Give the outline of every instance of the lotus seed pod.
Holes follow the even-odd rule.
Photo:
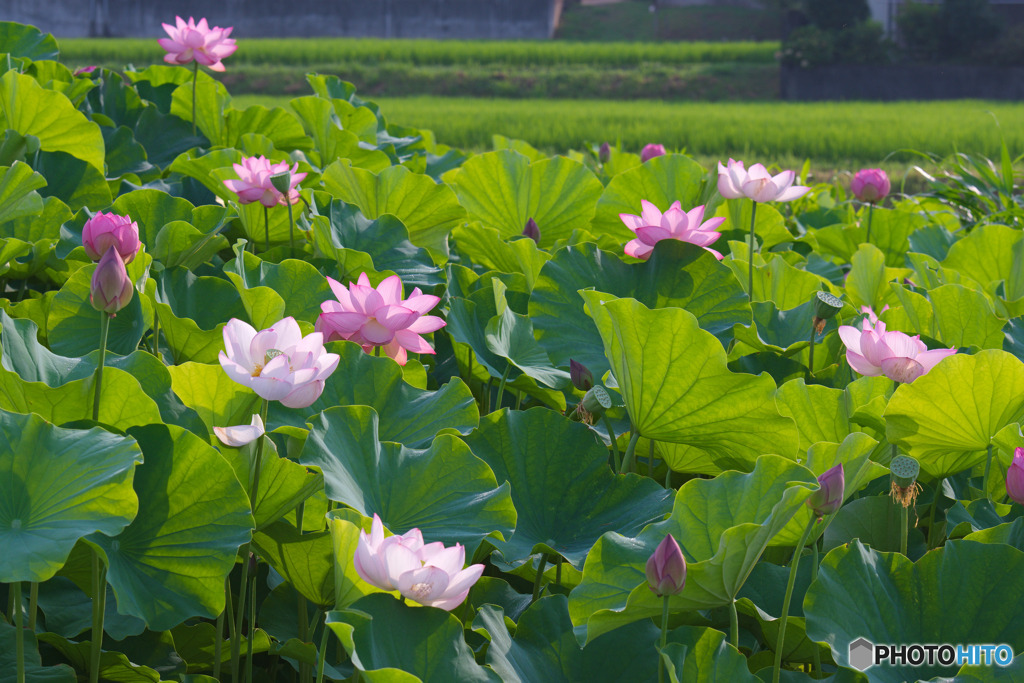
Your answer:
[[[890,470],[893,483],[902,488],[908,488],[916,482],[920,471],[920,467],[918,461],[913,458],[903,455],[897,455],[890,463]]]
[[[833,318],[842,310],[844,304],[840,299],[829,293],[818,290],[814,299],[815,315],[816,319],[827,320]]]
[[[587,391],[582,401],[583,408],[586,412],[598,417],[602,416],[604,412],[612,407],[612,400],[606,389],[600,385],[596,385]]]

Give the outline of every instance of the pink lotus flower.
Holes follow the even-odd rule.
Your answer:
[[[878,315],[874,312],[872,308],[868,306],[863,306],[860,308],[860,312],[867,315],[867,320],[873,328],[879,321]],[[880,312],[883,313],[890,308],[887,303]]]
[[[91,76],[99,67],[95,65],[90,65],[77,68],[73,71],[73,76]]]
[[[652,202],[641,200],[642,212],[640,216],[628,214],[620,214],[620,219],[638,236],[625,245],[625,254],[646,260],[653,251],[655,244],[664,239],[673,239],[701,246],[721,260],[723,255],[708,247],[722,235],[715,230],[725,221],[725,217],[713,218],[702,223],[706,206],[698,206],[685,213],[679,201],[674,202],[663,215]]]
[[[158,39],[158,43],[167,51],[163,61],[172,64],[183,65],[195,61],[217,72],[222,72],[226,69],[220,61],[233,54],[237,49],[234,39],[228,37],[234,28],[209,27],[206,19],[202,18],[197,25],[191,16],[187,24],[180,16],[176,16],[176,25],[161,24],[170,37]]]
[[[413,529],[400,536],[385,537],[383,525],[378,515],[374,514],[370,535],[361,531],[353,563],[357,573],[364,581],[385,590],[397,590],[405,597],[422,604],[450,611],[463,602],[472,586],[481,577],[484,567],[481,563],[464,568],[465,550],[461,543],[447,549],[439,542],[424,544],[420,530]]]
[[[100,260],[91,280],[90,302],[95,309],[113,316],[131,301],[134,291],[133,284],[127,273],[125,265],[117,251],[115,246],[111,245]]]
[[[665,147],[663,145],[651,143],[645,146],[642,150],[640,156],[642,164],[643,163],[653,158],[665,155],[667,154]]]
[[[790,201],[800,198],[809,191],[809,187],[792,185],[795,179],[795,173],[789,169],[773,177],[762,164],[755,164],[747,171],[742,161],[729,159],[728,167],[718,164],[719,177],[718,182],[718,190],[723,197],[730,199],[746,197],[760,203],[772,201]]]
[[[322,314],[317,318],[315,330],[323,333],[326,341],[343,339],[359,343],[367,353],[374,347],[383,347],[387,355],[403,366],[407,360],[407,351],[434,354],[434,349],[420,335],[436,331],[446,324],[440,317],[424,315],[437,305],[440,297],[422,294],[419,288],[415,288],[408,299],[402,299],[403,284],[397,275],[386,278],[374,289],[365,273],[361,273],[357,283],[350,283],[348,289],[332,278],[326,278],[338,301],[328,301],[321,304]]]
[[[94,261],[99,261],[110,247],[114,247],[125,264],[131,263],[141,248],[137,223],[126,216],[122,216],[112,213],[99,212],[84,223],[82,235],[83,246],[88,257]]]
[[[1012,463],[1007,471],[1006,478],[1006,487],[1008,496],[1013,500],[1019,504],[1024,505],[1024,448],[1019,447],[1014,450],[1014,457]]]
[[[287,172],[291,174],[290,188],[287,201],[294,204],[300,200],[296,186],[307,177],[307,173],[299,173],[297,163],[290,168],[286,161],[273,164],[263,156],[256,157],[243,157],[241,164],[233,164],[233,168],[238,175],[238,179],[223,180],[226,187],[237,194],[242,205],[257,202],[268,208],[286,202],[284,194],[272,185],[271,176]]]
[[[889,192],[891,188],[890,181],[885,171],[878,169],[862,169],[855,174],[851,182],[851,191],[860,201],[872,203],[882,200]]]
[[[303,337],[297,322],[292,317],[287,317],[258,333],[251,325],[237,319],[230,320],[223,329],[225,351],[220,352],[219,359],[223,369],[233,381],[249,387],[265,400],[276,400],[291,408],[304,408],[312,404],[323,391],[326,378],[334,371],[340,359],[337,354],[325,353],[322,334],[315,332]]]
[[[828,470],[818,477],[819,488],[806,500],[806,504],[813,509],[815,515],[819,520],[826,515],[836,512],[841,506],[843,501],[845,485],[844,467],[841,463]]]
[[[259,413],[254,414],[250,425],[243,425],[224,427],[213,426],[213,430],[215,434],[221,442],[228,446],[237,448],[245,445],[255,440],[264,434],[265,428]]]
[[[839,335],[847,347],[846,358],[852,369],[861,375],[870,376],[885,376],[897,382],[908,383],[927,373],[941,360],[956,353],[956,348],[928,350],[917,334],[913,337],[897,331],[887,331],[885,323],[879,320],[873,326],[868,319],[864,319],[861,330],[851,326],[839,326]]]
[[[665,539],[661,542],[646,563],[645,572],[649,588],[659,597],[678,594],[683,590],[687,571],[686,562],[680,547],[672,535],[666,535]]]

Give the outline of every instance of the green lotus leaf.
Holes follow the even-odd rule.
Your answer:
[[[526,277],[527,287],[531,292],[543,265],[551,258],[546,252],[540,249],[532,239],[519,238],[506,241],[497,230],[477,223],[455,228],[452,233],[458,253],[469,262],[486,269],[510,273],[521,273]]]
[[[745,617],[749,617],[758,627],[752,630],[760,641],[769,644],[773,649],[778,642],[779,623],[790,567],[777,565],[763,560],[755,566],[740,592],[736,605],[741,624],[753,626]],[[804,595],[811,581],[812,552],[805,548],[798,568],[789,609],[785,641],[783,645],[783,659],[788,662],[812,662],[815,651],[827,661],[829,650],[811,642],[806,636],[804,615],[802,607]]]
[[[964,540],[975,541],[983,543],[1002,543],[1020,550],[1024,551],[1024,518],[1018,518],[1011,522],[1002,524],[973,532],[964,537]]]
[[[1004,330],[1003,350],[1013,355],[1020,360],[1024,362],[1024,317],[1018,317],[1009,321]]]
[[[360,142],[376,142],[377,119],[369,110],[362,109],[366,114],[356,114],[357,109],[345,102],[336,103],[314,96],[290,99],[289,106],[297,115],[302,126],[312,143],[312,159],[323,169],[336,160],[342,159],[349,160],[352,165],[378,172],[390,167],[390,162],[385,154],[377,150],[362,148]],[[372,130],[373,141],[361,139],[360,133]],[[348,107],[349,116],[339,116],[337,109],[343,106]],[[354,129],[349,129],[351,124],[355,124]]]
[[[480,682],[497,683],[502,680],[495,672],[476,663],[472,651],[464,640],[462,622],[441,609],[411,607],[388,595],[372,594],[357,601],[348,609],[332,611],[326,615],[326,623],[341,641],[363,679],[372,683],[451,683],[454,674],[460,682],[469,683]]]
[[[759,253],[755,258],[753,301],[758,302],[772,301],[779,310],[789,310],[804,304],[819,291],[825,291],[838,296],[842,293],[824,278],[809,271],[797,269],[779,256],[771,257],[767,263],[762,264],[763,258]],[[737,257],[723,261],[732,271],[745,290],[748,282],[748,262]],[[746,250],[742,256],[746,259]],[[735,250],[737,245],[731,243]]]
[[[87,431],[60,429],[34,415],[19,415],[0,410],[0,542],[0,582],[43,581],[53,576],[64,563],[77,540],[96,531],[116,535],[134,518],[138,509],[138,500],[132,488],[133,473],[143,457],[134,439],[118,436],[96,428]]]
[[[942,266],[955,270],[965,277],[974,281],[988,292],[992,293],[1000,282],[1006,283],[1006,299],[1013,300],[1024,295],[1018,286],[1010,287],[1011,283],[1021,284],[1019,263],[1015,262],[1015,251],[1022,240],[1022,232],[1005,225],[989,224],[980,225],[950,247],[948,254],[942,261]]]
[[[666,647],[661,651],[663,659],[667,660],[669,680],[673,683],[714,683],[725,680],[738,683],[756,683],[760,680],[748,670],[746,658],[726,640],[725,634],[714,629],[683,626],[672,631],[669,635]]]
[[[327,522],[333,545],[333,558],[335,609],[341,609],[349,606],[361,597],[376,592],[381,592],[381,589],[363,580],[355,570],[354,559],[361,532],[370,533],[372,521],[354,510],[347,508],[338,508],[327,513]]]
[[[88,630],[92,622],[92,597],[77,587],[71,579],[58,575],[39,585],[38,590],[38,604],[45,616],[47,630],[65,638],[74,638]],[[139,618],[118,614],[116,607],[116,601],[112,589],[108,584],[105,606],[104,631],[112,639],[120,641],[128,637],[140,635],[145,629],[145,624]]]
[[[816,478],[810,470],[780,456],[766,455],[758,459],[752,473],[726,472],[713,479],[691,479],[677,491],[672,515],[663,522],[649,525],[634,539],[611,532],[602,536],[587,556],[582,583],[570,593],[569,606],[573,623],[588,641],[620,626],[642,619],[661,616],[663,602],[648,587],[645,575],[645,563],[666,534],[672,534],[680,544],[687,561],[687,578],[684,591],[670,598],[670,608],[675,612],[710,608],[727,605],[734,599],[764,550],[795,514],[806,507],[803,503],[817,486]]]
[[[493,289],[497,314],[488,321],[484,329],[484,341],[489,351],[505,359],[519,371],[540,383],[555,389],[565,386],[569,381],[569,374],[565,371],[554,368],[548,355],[535,339],[532,322],[528,316],[514,312],[506,300],[506,285],[499,280],[494,280]]]
[[[780,386],[776,395],[776,399],[780,413],[793,419],[796,425],[799,441],[798,450],[805,451],[815,443],[822,442],[841,443],[853,430],[850,423],[846,392],[817,384],[808,385],[802,378],[784,383]]]
[[[617,296],[634,298],[650,308],[680,307],[687,310],[696,317],[699,325],[724,342],[731,340],[732,325],[750,322],[750,308],[743,291],[729,270],[704,249],[672,240],[663,240],[657,244],[650,260],[640,263],[626,265],[621,259],[590,244],[573,245],[558,250],[542,269],[530,299],[529,309],[540,343],[560,366],[568,365],[570,357],[587,366],[598,377],[609,368],[596,326],[584,310],[576,291],[591,288]]]
[[[225,112],[225,147],[241,147],[241,136],[254,133],[264,135],[272,142],[275,148],[284,151],[312,149],[313,144],[294,114],[281,107],[268,108],[258,105],[253,105],[241,110],[230,108]]]
[[[589,550],[603,533],[612,531],[626,535],[636,535],[648,524],[663,519],[671,507],[670,493],[652,481],[632,475],[614,475],[608,467],[608,451],[584,425],[572,422],[546,408],[535,408],[524,412],[501,410],[482,418],[480,427],[465,439],[474,454],[489,465],[498,481],[508,481],[511,486],[512,500],[519,514],[514,533],[505,541],[489,541],[501,551],[506,562],[520,564],[537,552],[559,553],[575,566],[581,568]]]
[[[428,176],[413,173],[401,166],[392,166],[377,174],[337,162],[324,169],[323,180],[325,189],[334,196],[347,203],[356,205],[366,218],[373,220],[384,214],[393,214],[407,227],[411,243],[428,249],[437,264],[444,262],[448,254],[447,235],[466,218],[466,213],[452,189],[444,184],[438,184]]]
[[[42,32],[36,27],[14,22],[0,22],[0,53],[5,53],[17,58],[27,58],[33,61],[56,59],[59,54],[57,42],[51,34]]]
[[[378,427],[380,440],[398,442],[410,447],[426,447],[440,430],[447,428],[466,434],[477,426],[479,415],[472,393],[460,379],[455,378],[435,391],[419,389],[404,381],[401,366],[391,359],[374,357],[362,351],[359,345],[346,341],[331,344],[330,350],[340,355],[338,368],[326,381],[323,394],[308,408],[300,410],[287,409],[275,402],[271,405],[270,420],[273,425],[285,424],[301,428],[306,427],[306,418],[334,406],[364,405],[372,407],[379,417]]]
[[[718,230],[723,233],[728,233],[726,238],[730,240],[742,240],[742,252],[738,252],[735,245],[730,241],[729,245],[734,256],[744,253],[743,259],[749,251],[749,235],[753,202],[746,199],[730,199],[721,203],[713,215],[717,217],[725,217],[726,221]],[[755,220],[755,236],[762,252],[770,249],[776,245],[794,241],[793,236],[786,227],[784,217],[774,206],[762,203],[757,205]],[[748,276],[744,276],[743,282],[747,282]],[[710,217],[711,213],[706,213],[706,217]]]
[[[278,521],[253,534],[253,546],[260,557],[266,561],[299,593],[314,604],[326,609],[335,606],[334,559],[331,531],[325,531],[302,535],[293,525]]]
[[[984,460],[986,450],[994,436],[1007,425],[1024,420],[1024,362],[1001,350],[984,350],[975,355],[957,354],[944,359],[925,375],[911,383],[901,385],[892,396],[884,412],[887,440],[899,445],[906,453],[919,461],[922,471],[936,478],[946,477],[970,468]]]
[[[326,279],[315,267],[308,262],[296,259],[287,259],[278,264],[262,261],[259,257],[244,251],[244,263],[237,259],[227,262],[224,266],[224,272],[239,291],[264,287],[271,289],[285,301],[284,315],[293,317],[297,320],[313,323],[320,314],[320,304],[326,300],[334,298]]]
[[[119,652],[104,650],[100,656],[99,667],[100,680],[128,683],[160,683],[161,677],[154,668],[132,662],[126,655]],[[91,645],[89,641],[77,642],[66,639],[51,633],[40,633],[37,637],[39,641],[46,644],[78,671],[89,671],[91,663]]]
[[[65,664],[53,666],[43,666],[37,643],[36,634],[23,628],[24,666],[26,683],[76,683],[77,679],[74,669]],[[16,628],[5,621],[0,621],[0,683],[18,683],[16,651]],[[1,30],[7,22],[1,22],[0,26]]]
[[[879,553],[855,541],[831,551],[822,561],[817,580],[808,589],[804,604],[809,637],[831,646],[836,663],[849,667],[849,644],[861,636],[874,643],[1006,643],[1019,652],[1024,646],[1024,630],[1020,629],[1018,608],[1024,598],[1024,553],[1005,545],[961,541],[947,542],[943,547],[927,553],[915,564],[898,553]],[[886,683],[954,676],[957,669],[936,664],[916,667],[896,664],[871,668],[871,679]]]
[[[827,551],[851,542],[855,539],[879,552],[899,552],[901,547],[900,534],[900,506],[888,496],[868,496],[847,502],[836,514],[824,532],[824,550]],[[919,559],[927,550],[925,538],[922,532],[915,527],[915,518],[912,510],[908,517],[908,556],[913,560]]]
[[[172,390],[184,404],[196,412],[206,427],[208,434],[212,434],[213,426],[224,427],[250,423],[251,417],[259,408],[259,397],[250,389],[231,380],[219,365],[213,365],[191,362],[186,362],[178,365],[168,366],[166,370],[170,373]]]
[[[540,228],[540,245],[548,246],[569,237],[574,230],[588,229],[603,188],[596,176],[580,162],[559,156],[532,163],[526,156],[509,149],[472,156],[453,174],[449,181],[468,213],[469,217],[497,230],[506,239],[521,234],[527,221],[532,217]],[[551,192],[549,188],[558,188],[558,192]]]
[[[231,98],[223,84],[212,79],[202,79],[195,83],[185,83],[174,89],[171,99],[170,113],[186,121],[193,122],[193,93],[195,96],[195,126],[210,142],[211,146],[228,146],[227,126],[224,112]]]
[[[843,263],[850,263],[862,244],[869,243],[878,248],[884,256],[884,264],[890,267],[900,267],[904,265],[906,253],[911,250],[910,238],[918,230],[927,225],[927,219],[921,214],[881,208],[874,208],[871,219],[871,242],[866,241],[868,218],[866,212],[862,212],[859,219],[859,225],[834,225],[814,230],[810,241],[822,256],[839,258]]]
[[[216,617],[225,607],[224,581],[234,565],[239,546],[248,541],[254,524],[246,495],[231,468],[220,454],[193,434],[175,426],[151,425],[128,430],[140,445],[146,462],[135,471],[134,487],[139,499],[139,513],[128,527],[116,535],[94,534],[88,539],[102,550],[108,565],[107,578],[117,597],[118,612],[142,618],[151,630],[166,630],[193,616]]]
[[[604,341],[606,354],[633,424],[640,434],[648,438],[696,446],[718,456],[752,462],[766,451],[791,456],[797,441],[795,423],[780,414],[775,402],[776,383],[766,374],[756,376],[733,373],[727,368],[725,350],[711,334],[699,328],[697,319],[687,311],[675,308],[649,309],[633,299],[615,299],[601,292],[580,291]]]
[[[0,168],[2,175],[0,179],[0,225],[27,216],[35,216],[43,211],[43,201],[39,194],[36,190],[46,186],[46,179],[41,175],[33,171],[32,167],[23,162],[16,161],[8,168]],[[3,237],[13,236],[5,229],[0,234]]]
[[[155,286],[149,289],[161,327],[160,331],[177,364],[187,361],[206,363],[216,362],[219,352],[223,350],[222,328],[231,318],[248,319],[247,311],[237,296],[235,288],[226,279],[210,276],[198,277],[188,269],[181,267],[162,271],[153,278]]]
[[[162,228],[157,235],[151,251],[154,260],[159,261],[167,268],[182,266],[189,269],[194,269],[210,260],[215,254],[229,246],[227,239],[220,233],[224,223],[217,224],[211,231],[204,233],[191,224],[183,221],[173,221]]]
[[[77,211],[84,207],[99,209],[109,205],[112,200],[112,193],[103,173],[88,162],[63,151],[41,151],[33,162],[34,169],[48,179],[47,187],[39,189],[39,194],[46,198],[52,196],[58,198],[68,205],[72,211]]]
[[[470,556],[485,537],[508,535],[515,526],[516,514],[507,483],[499,487],[490,468],[472,453],[463,441],[448,435],[436,436],[428,449],[414,450],[396,443],[377,441],[378,414],[366,405],[331,408],[314,417],[302,456],[302,464],[316,466],[323,472],[328,499],[346,504],[368,517],[376,513],[393,533],[403,533],[415,527],[421,528],[425,540],[464,544]]]
[[[870,244],[863,244],[852,258],[852,268],[846,280],[846,292],[850,302],[854,307],[868,306],[877,312],[882,310],[885,305],[895,305],[899,303],[889,284],[895,279],[900,280],[911,273],[906,269],[892,268],[885,266],[885,258],[881,251]]]
[[[982,292],[954,284],[947,284],[929,291],[928,296],[934,306],[934,321],[937,339],[951,347],[963,348],[974,345],[984,348],[1001,348],[1004,336],[1002,331],[1005,321],[997,318],[990,303]]]
[[[176,221],[192,222],[195,207],[189,201],[155,189],[141,189],[119,196],[111,207],[112,212],[131,217],[139,226],[140,238],[147,246],[156,243],[158,233],[166,224]]]

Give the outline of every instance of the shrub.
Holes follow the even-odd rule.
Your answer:
[[[805,12],[811,23],[828,31],[838,31],[855,26],[870,19],[870,11],[867,0],[805,0]]]
[[[793,30],[787,38],[781,52],[781,61],[783,65],[807,68],[830,64],[834,62],[834,43],[832,34],[815,25],[805,25]]]

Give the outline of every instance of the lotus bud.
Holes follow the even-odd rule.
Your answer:
[[[531,217],[527,221],[521,234],[532,239],[538,244],[541,237],[539,227],[535,220]]]
[[[122,216],[112,213],[99,212],[84,223],[82,235],[83,246],[88,257],[94,261],[99,261],[109,247],[113,246],[126,265],[133,260],[141,248],[137,223],[126,216]]]
[[[667,535],[647,561],[646,566],[646,576],[649,587],[658,597],[679,594],[684,589],[686,574],[686,562],[680,547],[672,535]]]
[[[838,464],[818,477],[819,489],[812,494],[806,501],[807,505],[812,508],[819,521],[826,515],[834,513],[841,507],[844,494],[844,470],[842,464]]]
[[[598,156],[599,160],[602,164],[606,163],[610,160],[611,152],[611,148],[609,142],[604,142],[599,149]]]
[[[93,274],[91,284],[90,301],[94,308],[113,316],[128,304],[132,298],[134,289],[126,270],[125,265],[117,251],[116,247],[110,246],[99,262],[97,267]]]
[[[594,379],[590,370],[582,364],[570,358],[570,375],[571,381],[575,388],[582,391],[586,391],[594,386]]]
[[[1019,447],[1015,449],[1013,461],[1007,471],[1006,478],[1006,487],[1009,498],[1021,505],[1024,505],[1024,448]]]
[[[642,163],[656,157],[666,155],[666,150],[663,145],[651,143],[645,146],[642,150],[640,155]]]
[[[820,290],[813,299],[815,311],[813,321],[816,333],[820,335],[824,328],[827,320],[836,316],[843,309],[843,302],[832,294]]]
[[[851,183],[851,189],[853,193],[860,201],[874,203],[884,199],[891,189],[890,181],[884,170],[878,169],[864,169],[856,173]]]
[[[918,461],[908,456],[898,455],[891,460],[889,467],[891,475],[891,488],[890,493],[894,500],[904,507],[909,507],[913,505],[921,488],[917,481],[920,470]]]

